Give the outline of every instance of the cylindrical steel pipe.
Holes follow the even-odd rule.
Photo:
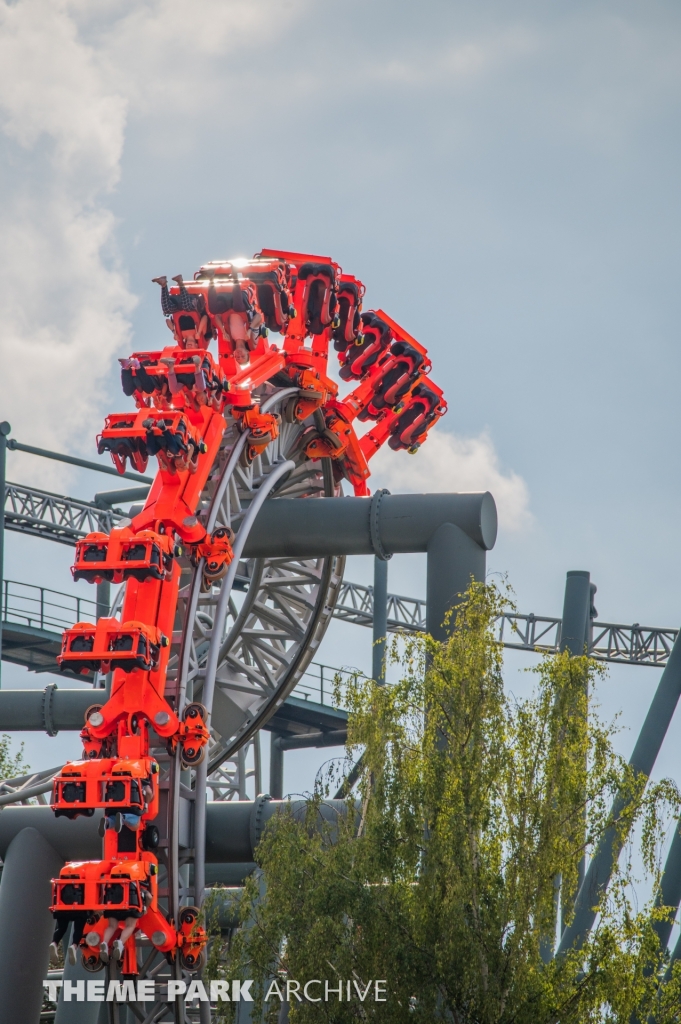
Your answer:
[[[339,498],[292,499],[274,498],[265,502],[252,528],[244,549],[244,557],[321,557],[327,555],[375,554],[370,520],[371,498]],[[384,495],[379,506],[377,528],[380,545],[386,553],[426,552],[433,536],[442,524],[451,523],[460,529],[482,549],[489,550],[494,546],[497,532],[496,506],[491,493]]]
[[[471,584],[471,580],[484,581],[486,570],[486,550],[462,528],[450,522],[442,522],[435,531],[428,542],[426,618],[426,631],[438,641],[444,641],[451,630],[451,624],[447,618],[448,614],[459,602],[462,596]]]
[[[253,863],[254,852],[266,824],[279,811],[290,809],[294,814],[304,815],[308,805],[304,800],[288,801],[260,797],[255,801],[211,802],[207,803],[206,830],[206,859],[208,863],[223,864]],[[5,857],[13,840],[28,827],[41,834],[63,861],[72,860],[101,859],[101,840],[98,834],[100,814],[75,819],[57,818],[49,806],[9,806],[0,812],[0,857]],[[324,802],[320,810],[320,817],[332,824],[338,813],[345,813],[348,804],[342,800]],[[45,905],[50,905],[48,892]]]
[[[582,570],[567,571],[560,639],[560,652],[568,651],[571,656],[582,656],[588,652],[591,640],[591,610],[594,587],[590,581],[590,572]],[[561,935],[564,930],[572,909],[571,904],[585,877],[587,862],[586,855],[582,856],[579,867],[576,889],[572,894],[562,893],[561,922]],[[588,676],[585,672],[584,683],[588,695]]]
[[[43,980],[47,973],[49,944],[54,930],[54,921],[49,911],[51,892],[50,879],[60,872],[64,860],[37,828],[21,828],[3,848],[2,855],[4,862],[0,892],[0,1024],[34,1024],[40,1017],[43,993]]]
[[[283,799],[284,757],[284,751],[280,741],[280,737],[278,733],[272,731],[270,735],[270,794],[273,799]]]
[[[567,650],[574,656],[584,655],[589,636],[591,596],[590,572],[576,570],[567,572],[561,630],[560,647],[561,652]]]
[[[674,825],[673,836],[661,880],[659,894],[655,904],[659,907],[671,907],[678,908],[681,898],[681,819],[677,819]],[[654,921],[652,926],[658,936],[661,949],[665,949],[670,939],[674,924],[674,915],[663,920]]]
[[[375,555],[374,561],[373,614],[372,678],[381,686],[385,681],[385,661],[387,637],[388,561]]]
[[[95,703],[102,703],[102,690],[96,691],[89,688],[83,690],[49,687],[44,690],[0,690],[0,731],[43,731],[53,733],[62,730],[79,730],[83,728],[86,710]]]

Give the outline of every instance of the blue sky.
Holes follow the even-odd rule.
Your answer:
[[[0,0],[1,271],[3,276],[1,413],[20,440],[91,457],[104,413],[125,408],[114,360],[164,337],[154,275],[192,272],[209,259],[254,253],[265,244],[330,254],[367,284],[367,306],[384,308],[427,346],[450,408],[440,430],[415,458],[392,452],[378,460],[374,482],[397,490],[490,488],[498,499],[502,531],[488,567],[509,574],[522,610],[559,615],[566,570],[590,569],[602,619],[674,626],[681,621],[679,507],[679,135],[681,13],[673,2],[494,2],[351,0],[341,5],[309,0],[99,0]],[[69,591],[69,551],[9,536],[6,576]],[[85,497],[108,486],[105,478],[73,472],[18,454],[9,456],[8,477]],[[608,714],[620,707],[634,729],[658,674],[646,669],[618,669],[602,699]],[[368,666],[368,633],[335,628],[321,651],[322,661]],[[423,595],[425,567],[418,558],[395,558],[390,567],[392,590]],[[370,565],[360,562],[347,575],[369,581]],[[27,686],[25,674],[7,669],[6,683]]]

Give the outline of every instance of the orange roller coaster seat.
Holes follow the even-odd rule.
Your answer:
[[[102,670],[106,672],[119,668],[129,673],[136,670],[151,671],[158,665],[161,647],[167,646],[169,641],[156,626],[134,621],[122,623],[114,618],[100,618],[96,624],[82,622],[65,631],[62,638],[62,650],[57,659],[61,671],[68,668],[85,673]]]
[[[341,360],[340,376],[344,380],[361,379],[373,367],[385,358],[393,336],[392,328],[383,318],[373,311],[361,314],[362,329],[353,344],[347,346],[343,352],[339,353]]]
[[[360,333],[362,324],[361,319],[362,300],[365,293],[365,286],[355,278],[348,275],[342,275],[338,290],[338,326],[333,329],[334,348],[340,353],[345,352],[348,346],[356,342]]]
[[[89,534],[76,543],[76,560],[71,570],[75,581],[84,580],[97,583],[106,580],[116,583],[132,578],[142,582],[149,579],[161,580],[170,578],[175,557],[181,552],[170,534],[163,534],[150,530],[145,530],[135,533],[128,527],[113,528],[109,535],[97,532]]]
[[[56,817],[74,818],[80,815],[91,816],[96,808],[103,808],[111,812],[131,810],[152,819],[158,814],[158,788],[156,780],[158,773],[158,763],[152,758],[146,757],[136,760],[130,759],[106,758],[68,762],[54,779],[51,805]],[[152,788],[153,797],[146,801],[144,791],[146,787]]]
[[[50,909],[53,913],[58,911],[81,910],[113,916],[119,914],[131,917],[141,917],[148,907],[157,907],[157,878],[158,868],[156,860],[151,854],[145,854],[145,860],[126,860],[118,863],[110,860],[78,862],[71,862],[64,865],[58,877],[52,880],[52,903]]]
[[[391,428],[388,443],[393,450],[404,449],[413,454],[423,442],[428,432],[439,418],[446,412],[446,405],[443,401],[441,390],[429,381],[424,381],[416,386],[410,394],[408,403],[397,417],[395,423]]]
[[[211,402],[218,407],[223,400],[223,394],[230,388],[225,374],[215,363],[209,352],[189,352],[179,347],[168,347],[160,352],[134,353],[129,359],[120,359],[122,388],[127,396],[136,398],[138,405],[142,405],[146,396],[159,396],[171,401],[176,400],[178,396],[205,404]]]
[[[391,344],[388,358],[381,364],[372,379],[372,394],[364,410],[358,414],[358,419],[364,421],[377,418],[384,408],[396,408],[418,381],[423,374],[430,366],[423,354],[406,341],[396,341]]]
[[[301,319],[311,335],[321,335],[326,328],[332,325],[338,326],[340,322],[336,316],[338,307],[336,273],[333,264],[306,262],[298,268],[298,289],[296,295],[300,294]]]
[[[98,439],[98,454],[109,451],[119,472],[125,472],[126,458],[130,459],[135,468],[145,468],[149,456],[158,455],[161,468],[171,472],[188,469],[195,472],[198,455],[206,448],[199,433],[184,413],[144,408],[132,416],[125,414],[113,414],[106,417],[104,429]]]

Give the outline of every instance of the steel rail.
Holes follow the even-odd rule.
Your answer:
[[[96,463],[76,457],[67,455],[20,443],[16,439],[10,438],[7,443],[7,449],[14,451],[19,451],[31,454],[109,475],[119,476],[142,483],[153,483],[153,478],[142,475],[134,472],[126,471],[121,474],[115,467]]]
[[[216,608],[207,660],[202,699],[208,713],[207,725],[211,718],[216,675],[223,628],[228,614],[229,602],[239,562],[250,530],[263,503],[281,479],[295,469],[295,463],[290,459],[276,466],[263,483],[247,512],[240,527],[233,545],[234,556],[223,582]],[[208,756],[197,767],[195,780],[194,831],[195,852],[194,857],[194,897],[197,906],[202,907],[205,885],[205,845],[206,795],[208,768]]]

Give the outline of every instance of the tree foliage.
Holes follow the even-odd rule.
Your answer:
[[[362,987],[371,979],[387,979],[387,1002],[290,1002],[290,1020],[348,1022],[366,1018],[389,1022],[451,1021],[460,1024],[531,1024],[550,1022],[643,1020],[655,1005],[658,1022],[678,1020],[679,976],[658,988],[665,962],[652,924],[667,911],[653,906],[659,875],[659,853],[667,815],[679,805],[677,789],[668,781],[646,786],[613,751],[612,732],[589,707],[589,694],[602,671],[592,660],[563,653],[542,658],[532,697],[517,701],[504,692],[501,645],[495,640],[493,622],[509,605],[509,597],[497,585],[473,584],[458,612],[456,626],[446,644],[428,638],[402,639],[401,682],[383,688],[358,676],[343,695],[350,712],[348,746],[353,757],[364,751],[358,791],[330,826],[322,814],[329,788],[319,784],[303,815],[281,814],[272,822],[257,850],[262,876],[248,884],[242,902],[243,927],[221,960],[214,955],[214,972],[256,980],[261,997],[270,979],[353,979]],[[580,951],[543,963],[541,946],[556,935],[557,885],[567,906],[577,887],[580,862],[604,833],[614,793],[629,795],[627,812],[618,825],[624,838],[635,834],[639,859],[652,879],[652,900],[640,907],[635,898],[632,850],[618,862],[595,929]],[[267,1002],[268,1019],[277,1020],[279,1001]]]
[[[30,769],[30,766],[24,762],[24,743],[21,744],[18,752],[14,753],[11,751],[12,740],[11,736],[7,734],[0,734],[0,780],[8,779],[14,777],[24,774]]]

